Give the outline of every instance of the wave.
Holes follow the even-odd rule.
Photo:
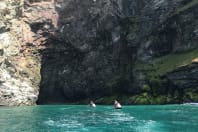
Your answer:
[[[160,123],[156,121],[152,120],[141,120],[143,121],[140,120],[136,122],[138,122],[137,128],[136,126],[135,131],[140,132],[140,131],[143,132],[160,132],[158,131],[163,132],[166,131],[162,129],[163,127],[161,126],[164,126]]]
[[[194,105],[198,106],[198,103],[185,103],[182,105]]]
[[[76,128],[83,127],[83,124],[78,122],[78,121],[65,120],[64,118],[64,120],[56,121],[50,119],[46,121],[44,121],[44,124],[50,127],[54,127],[63,128],[61,127],[68,128]]]

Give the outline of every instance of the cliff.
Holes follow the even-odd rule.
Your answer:
[[[37,50],[36,46],[33,46],[28,43],[30,38],[26,36],[32,33],[29,24],[25,19],[24,12],[24,4],[22,0],[2,0],[0,3],[0,105],[34,105],[38,97],[40,78],[40,56]]]
[[[5,47],[7,46],[0,47],[1,51],[1,70],[5,79],[1,79],[0,89],[2,102],[15,102],[15,104],[21,104],[13,100],[18,100],[29,104],[35,103],[39,89],[38,104],[81,102],[93,99],[98,103],[110,103],[116,98],[127,104],[152,104],[181,103],[187,101],[198,101],[198,80],[197,76],[198,40],[198,0],[179,0],[175,1],[163,0],[71,0],[26,0],[14,6],[6,0],[0,3],[6,5],[1,10],[5,12],[10,11],[15,12],[15,16],[8,13],[8,16],[12,18],[3,21],[1,25],[0,39],[1,45],[8,45],[7,48],[15,48],[17,52],[12,52],[9,56],[9,51]],[[11,72],[7,62],[16,70]],[[4,36],[6,33],[9,37],[6,41]],[[18,91],[21,92],[19,97]],[[10,78],[6,77],[8,74]],[[17,94],[13,93],[15,90]]]

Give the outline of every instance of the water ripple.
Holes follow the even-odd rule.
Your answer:
[[[168,105],[164,106],[127,106],[120,110],[116,110],[109,106],[98,106],[93,109],[89,107],[85,106],[47,106],[25,107],[18,107],[14,108],[10,107],[2,107],[0,110],[0,132],[19,132],[23,131],[40,132],[48,131],[51,132],[60,132],[64,131],[75,132],[124,132],[173,132],[171,131],[179,132],[196,132],[198,129],[197,121],[198,123],[198,107],[191,105]]]

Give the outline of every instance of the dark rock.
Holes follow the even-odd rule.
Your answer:
[[[197,34],[198,13],[197,2],[193,3],[185,0],[174,1],[156,0],[146,1],[148,0],[100,0],[96,1],[84,0],[69,0],[56,3],[56,9],[59,15],[58,28],[55,36],[49,36],[45,44],[47,48],[41,51],[42,57],[42,67],[41,72],[42,78],[38,103],[40,104],[47,103],[74,101],[90,98],[97,98],[117,94],[130,94],[132,95],[141,93],[144,85],[147,81],[145,74],[141,71],[138,72],[133,70],[133,64],[140,61],[148,64],[154,58],[176,52],[181,52],[198,47],[197,42],[198,39]],[[183,88],[197,86],[198,82],[196,76],[197,74],[191,66],[179,72],[175,71],[167,76],[174,86]],[[36,23],[32,26],[32,31],[45,30],[42,23]],[[180,83],[182,78],[185,83]]]
[[[172,72],[167,74],[167,78],[168,78],[170,82],[178,88],[182,90],[188,89],[190,88],[194,88],[198,87],[198,63],[193,63],[193,64],[181,67],[176,70],[175,70]]]
[[[0,56],[3,56],[4,52],[4,50],[2,49],[0,49]]]

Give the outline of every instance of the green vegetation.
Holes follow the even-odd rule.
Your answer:
[[[178,68],[179,67],[187,65],[191,63],[193,59],[194,59],[198,57],[198,49],[195,49],[193,50],[181,53],[170,54],[166,56],[161,57],[154,60],[149,64],[140,64],[140,63],[135,65],[135,69],[138,70],[145,71],[146,74],[150,77],[162,76],[169,72],[170,72]]]
[[[193,92],[187,92],[186,95],[187,95],[191,98],[188,98],[191,100],[198,101],[198,94]]]
[[[188,3],[182,7],[176,10],[171,16],[174,16],[179,14],[187,10],[188,9],[192,8],[193,7],[198,4],[198,0],[190,0],[192,1]]]
[[[192,100],[197,102],[198,100],[198,93],[197,95],[198,91],[198,87],[194,88],[191,88],[185,91],[184,96],[184,101],[191,101]]]
[[[175,97],[170,95],[160,95],[154,96],[146,92],[143,93],[139,95],[128,96],[124,95],[117,95],[102,97],[96,100],[95,101],[96,104],[100,104],[113,105],[115,99],[118,100],[120,100],[118,101],[122,103],[120,104],[128,104],[143,105],[160,104],[178,103],[182,103]]]
[[[151,88],[150,93],[154,96],[160,95],[161,94],[165,94],[166,92],[166,87],[165,89],[164,85],[166,82],[166,81],[161,79],[157,77],[153,78],[155,77],[151,78],[149,78],[147,79],[149,84]]]
[[[118,99],[121,103],[128,104],[159,104],[176,103],[180,103],[184,100],[186,99],[197,100],[198,98],[197,94],[193,94],[197,92],[192,92],[192,90],[185,92],[185,94],[184,95],[176,89],[172,89],[167,90],[167,80],[162,77],[167,74],[167,73],[177,69],[177,68],[191,64],[193,59],[198,58],[198,49],[193,49],[195,50],[186,51],[186,52],[170,54],[159,58],[154,59],[153,61],[148,64],[144,64],[138,63],[133,67],[133,65],[128,65],[125,71],[120,74],[116,76],[111,80],[108,82],[110,82],[109,87],[111,87],[113,92],[113,96],[109,96],[100,98],[96,100],[97,105],[98,104],[112,104],[115,99]],[[142,89],[142,93],[134,95],[126,95],[125,88],[129,87],[125,85],[130,81],[130,77],[131,69],[134,69],[133,68],[137,71],[139,71],[144,72],[146,76],[146,81],[144,85],[143,83]]]
[[[149,85],[148,84],[144,84],[143,87],[143,91],[147,92],[151,91],[151,89]]]
[[[109,105],[114,103],[114,100],[117,99],[117,96],[106,96],[108,97],[103,97],[96,100],[95,102],[98,104],[109,104]]]
[[[140,95],[136,95],[129,98],[131,103],[134,104],[142,105],[143,104],[164,104],[172,102],[172,99],[169,99],[172,97],[164,96],[165,95],[152,96],[147,93],[144,93]]]
[[[185,100],[198,100],[198,98],[197,94],[193,94],[198,92],[191,92],[194,90],[191,90],[187,92],[185,92],[185,96],[181,93],[174,89],[167,91],[167,86],[166,88],[167,80],[162,78],[164,77],[163,76],[167,74],[167,73],[177,69],[177,68],[191,64],[194,59],[198,57],[198,49],[194,49],[186,52],[180,53],[171,54],[158,58],[154,59],[153,61],[148,64],[136,64],[134,68],[135,70],[143,72],[146,76],[146,78],[147,82],[143,85],[142,91],[147,93],[149,94],[145,94],[134,96],[131,98],[131,102],[133,102],[136,104],[156,104],[173,103],[171,102],[177,103],[181,103],[183,96]]]
[[[142,95],[136,96],[134,97],[136,97],[134,101],[133,100],[134,104],[150,104],[149,98],[150,98],[148,94],[149,93],[143,93]]]

